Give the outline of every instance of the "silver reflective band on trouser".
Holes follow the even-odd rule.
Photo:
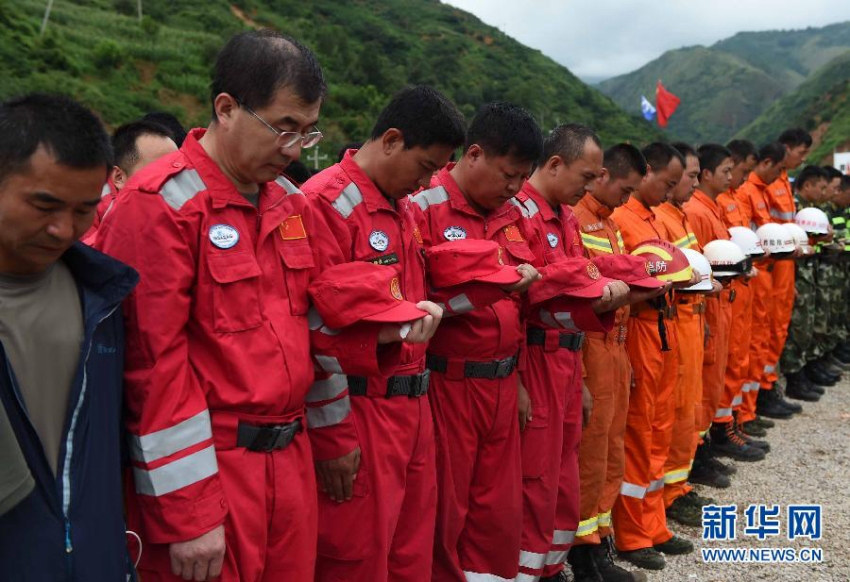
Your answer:
[[[335,398],[347,388],[347,376],[340,374],[333,374],[326,379],[314,381],[309,390],[305,400],[307,403],[319,402]]]
[[[519,561],[519,566],[537,570],[543,568],[546,557],[546,553],[537,553],[524,550],[520,552]]]
[[[689,472],[690,468],[684,468],[667,472],[664,477],[664,484],[670,484],[680,482],[687,479]]]
[[[599,515],[598,522],[599,527],[610,527],[612,523],[611,510]]]
[[[648,488],[644,487],[630,483],[624,481],[621,486],[620,494],[626,496],[638,499],[643,499],[645,496],[647,489]]]
[[[448,305],[454,313],[459,314],[468,313],[474,309],[473,305],[466,294],[460,294],[448,300]]]
[[[167,204],[175,210],[180,210],[184,204],[190,200],[200,192],[206,190],[206,186],[197,171],[192,169],[186,169],[172,177],[161,187],[160,194]]]
[[[575,535],[579,537],[590,535],[598,530],[598,516],[579,522]]]
[[[646,489],[647,493],[653,492],[664,488],[664,478],[662,478],[652,481]]]
[[[302,194],[301,190],[285,177],[280,175],[275,181],[276,184],[280,186],[289,194]]]
[[[348,218],[353,212],[355,207],[363,201],[362,195],[356,185],[352,182],[344,188],[336,199],[331,204],[343,218]]]
[[[464,575],[467,582],[514,582],[514,578],[504,578],[494,574],[473,572],[469,571],[464,571]]]
[[[732,403],[731,403],[733,407],[741,405],[743,401],[742,395],[738,394],[733,398]]]
[[[546,565],[554,565],[563,564],[567,558],[568,550],[552,550],[547,554],[546,559]]]
[[[565,545],[573,543],[575,536],[575,531],[569,530],[555,530],[553,534],[553,538],[552,545]]]
[[[449,195],[446,189],[442,186],[436,186],[436,187],[423,191],[413,197],[412,200],[419,206],[421,210],[425,211],[429,206],[434,205],[441,204],[449,200]]]
[[[306,407],[306,414],[308,427],[312,429],[335,425],[343,421],[349,414],[351,409],[349,396],[344,397],[319,407]]]
[[[775,366],[771,365],[765,365],[764,368],[764,373],[773,373],[775,370]]]
[[[149,463],[171,455],[177,452],[199,444],[212,438],[209,411],[205,409],[199,413],[170,427],[144,435],[130,435],[129,441],[130,455],[133,460],[138,462]]]
[[[794,220],[794,212],[784,212],[774,209],[770,209],[769,212],[770,216],[777,219],[788,221]]]
[[[732,415],[732,408],[721,408],[716,411],[714,418],[717,419],[728,417]]]
[[[214,445],[206,448],[171,462],[158,468],[149,470],[133,467],[134,478],[137,493],[145,495],[158,496],[164,495],[201,481],[217,473],[217,464]]]
[[[331,356],[327,356],[319,354],[314,354],[314,357],[317,362],[324,371],[330,373],[344,373],[337,358]]]

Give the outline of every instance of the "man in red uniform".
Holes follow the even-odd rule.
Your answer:
[[[795,260],[774,261],[772,276],[772,300],[770,304],[771,340],[768,345],[766,380],[774,385],[778,378],[777,370],[787,337],[795,296]],[[788,173],[797,169],[804,161],[812,145],[812,136],[803,129],[796,128],[783,131],[778,140],[786,149],[784,168],[779,177],[765,188],[765,198],[772,221],[778,223],[794,222],[796,207]]]
[[[802,406],[786,401],[780,393],[774,390],[775,385],[768,380],[771,336],[772,331],[770,313],[772,302],[772,273],[775,262],[768,262],[750,282],[753,300],[752,333],[752,348],[750,352],[749,374],[752,382],[759,382],[759,388],[756,400],[756,411],[743,410],[738,422],[744,423],[754,420],[757,412],[759,416],[781,419],[787,419],[793,414],[802,410]],[[766,187],[778,178],[784,168],[786,153],[785,147],[777,142],[765,145],[758,151],[758,162],[746,181],[734,193],[742,212],[749,217],[753,229],[772,221],[765,196]]]
[[[679,368],[674,394],[675,414],[669,453],[664,468],[664,503],[667,517],[685,525],[699,526],[701,522],[698,508],[707,500],[696,495],[686,483],[696,447],[695,430],[696,418],[699,414],[702,391],[703,333],[705,301],[702,293],[677,293],[675,297]],[[681,248],[689,248],[698,252],[702,250],[682,207],[692,196],[697,185],[700,166],[696,151],[689,145],[677,142],[674,146],[685,159],[685,170],[679,183],[672,191],[670,200],[661,204],[654,209],[655,216],[665,227],[670,242]]]
[[[707,337],[702,375],[703,383],[702,414],[696,427],[705,444],[705,433],[710,429],[710,441],[711,453],[728,456],[743,461],[763,460],[765,453],[756,442],[752,442],[740,432],[732,414],[734,394],[725,391],[725,378],[729,349],[732,312],[732,304],[735,300],[735,290],[726,284],[721,294],[706,297],[706,315]],[[717,144],[707,144],[699,147],[700,165],[700,187],[685,207],[685,211],[694,227],[696,236],[703,247],[714,240],[726,240],[730,238],[727,228],[723,222],[720,208],[716,201],[717,197],[728,189],[731,179],[732,158],[730,153],[724,146]],[[706,454],[706,450],[702,449],[699,454]]]
[[[316,581],[345,580],[371,582],[395,580],[430,580],[437,492],[435,472],[433,423],[427,397],[428,375],[425,371],[425,344],[404,344],[398,365],[379,375],[363,376],[335,374],[316,383],[327,389],[310,393],[307,412],[311,439],[322,491],[319,497],[319,537]],[[465,132],[463,117],[449,100],[430,87],[418,86],[400,91],[380,114],[369,139],[359,150],[348,150],[342,161],[310,179],[302,186],[314,209],[324,217],[346,260],[388,265],[397,271],[402,295],[438,316],[439,308],[426,300],[425,275],[421,254],[422,246],[408,195],[429,183],[432,173],[445,165],[454,150],[463,143]],[[351,413],[342,418],[332,411],[350,406]]]
[[[631,367],[626,350],[627,326],[630,306],[623,306],[616,311],[613,330],[609,332],[588,332],[583,346],[583,377],[593,401],[592,414],[582,432],[579,453],[580,504],[579,523],[569,560],[575,581],[596,580],[597,575],[607,582],[645,580],[641,572],[628,572],[616,565],[612,560],[613,538],[611,511],[620,491],[625,463],[623,443],[631,382]],[[624,254],[625,249],[620,230],[611,218],[612,212],[627,201],[640,185],[647,172],[646,160],[637,148],[629,144],[617,144],[604,152],[602,176],[593,187],[573,208],[580,226],[582,243],[587,257],[601,257]],[[630,302],[648,299],[633,291],[630,295]],[[663,294],[664,289],[646,296]]]
[[[494,240],[504,247],[503,261],[517,266],[524,277],[502,299],[485,306],[476,305],[474,298],[463,294],[447,302],[450,310],[428,348],[427,365],[431,372],[428,396],[434,416],[438,486],[437,522],[432,580],[448,581],[513,579],[517,575],[522,529],[522,500],[517,367],[526,338],[520,315],[521,301],[518,294],[540,277],[531,265],[535,258],[528,245],[520,209],[508,202],[518,193],[542,151],[542,136],[532,117],[521,108],[504,102],[482,106],[468,129],[464,153],[457,163],[448,165],[432,178],[432,187],[412,197],[420,209],[419,228],[426,247],[449,241],[470,238]]]
[[[208,129],[194,129],[179,151],[158,160],[133,178],[99,228],[97,246],[137,268],[143,281],[124,305],[127,323],[126,400],[135,486],[128,499],[128,525],[139,533],[144,545],[139,569],[145,581],[195,579],[313,581],[316,545],[316,483],[310,444],[304,431],[304,401],[315,375],[310,356],[307,286],[317,270],[343,260],[325,222],[307,206],[306,198],[279,173],[320,137],[315,127],[325,88],[322,72],[313,54],[298,42],[272,31],[246,32],[232,38],[218,55],[212,85],[213,120]],[[366,325],[333,336],[315,332],[322,363],[366,375],[379,373],[381,360],[397,358],[398,350],[378,347],[379,335],[398,337],[398,325],[388,330]]]
[[[518,581],[531,581],[542,575],[541,580],[557,580],[579,523],[579,497],[578,453],[582,424],[581,346],[584,340],[583,329],[602,331],[614,319],[608,316],[603,324],[593,314],[614,310],[626,302],[629,288],[620,281],[607,284],[607,296],[596,301],[578,300],[573,304],[566,332],[561,325],[552,325],[550,313],[531,304],[527,312],[527,363],[520,375],[530,401],[532,415],[522,433],[523,504],[523,536]],[[569,205],[576,203],[601,172],[603,154],[598,136],[586,126],[567,124],[556,127],[544,142],[543,161],[513,201],[528,219],[526,226],[530,247],[545,279],[547,267],[569,261],[586,263],[576,220]]]
[[[632,306],[628,326],[627,348],[634,375],[630,397],[625,438],[625,469],[620,495],[615,504],[613,514],[617,548],[620,556],[643,568],[662,569],[665,563],[662,553],[686,553],[694,550],[689,541],[674,535],[667,529],[663,503],[664,469],[672,434],[674,407],[673,393],[678,375],[677,338],[671,310],[661,297],[651,303],[643,302]],[[667,239],[666,229],[656,219],[651,209],[665,201],[682,178],[685,160],[676,149],[665,143],[652,143],[642,151],[650,168],[639,187],[624,205],[615,210],[612,217],[621,230],[626,251],[632,251],[647,239]],[[660,522],[649,517],[660,514]]]

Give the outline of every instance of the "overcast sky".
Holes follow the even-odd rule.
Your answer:
[[[568,68],[579,77],[593,81],[614,76],[635,70],[668,50],[697,44],[708,45],[741,31],[802,28],[850,20],[850,0],[514,0],[442,0],[447,3],[473,13],[486,23],[496,27],[526,45],[536,48]]]

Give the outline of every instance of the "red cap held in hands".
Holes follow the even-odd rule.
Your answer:
[[[490,283],[501,285],[511,285],[519,282],[522,278],[515,266],[505,265],[502,259],[503,249],[496,241],[473,239],[462,239],[433,246],[426,250],[426,258],[428,274],[432,285],[438,288],[452,287],[470,282]]]
[[[336,265],[327,269],[309,285],[308,292],[317,310],[326,324],[332,328],[341,328],[362,321],[400,323],[414,321],[424,317],[428,314],[403,298],[397,272],[392,267],[379,265],[367,262],[357,261]]]
[[[559,296],[587,299],[594,299],[602,296],[604,287],[613,280],[603,277],[594,263],[586,259],[575,258],[550,264],[541,269],[542,280],[535,283],[528,290],[529,301],[533,304],[541,303]]]
[[[655,278],[652,274],[650,266],[644,257],[625,254],[618,255],[604,255],[595,257],[594,261],[602,273],[607,277],[625,282],[630,286],[649,289],[656,289],[664,287],[665,283]]]

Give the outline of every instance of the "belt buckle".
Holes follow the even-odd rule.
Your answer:
[[[428,389],[430,378],[430,369],[426,369],[420,374],[412,378],[412,383],[409,397],[419,397],[425,395]]]
[[[271,452],[277,449],[283,448],[291,442],[299,426],[299,422],[295,421],[285,425],[266,426],[261,428],[256,437],[249,448],[249,450],[257,452]]]
[[[408,394],[408,391],[404,385],[409,382],[408,377],[394,376],[388,378],[386,396],[386,398]]]
[[[514,364],[513,357],[511,357],[497,362],[495,373],[495,378],[503,378],[508,376],[512,370]]]

